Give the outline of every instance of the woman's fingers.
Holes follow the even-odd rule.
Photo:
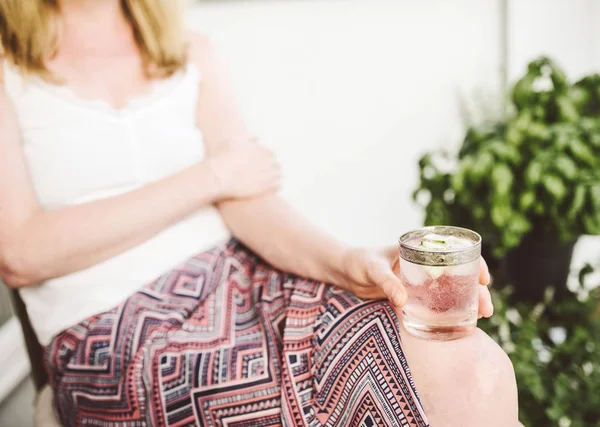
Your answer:
[[[488,318],[492,316],[494,309],[489,288],[484,286],[479,286],[479,318],[484,317]]]
[[[482,286],[479,287],[479,318],[484,317],[488,318],[492,316],[494,309],[492,300],[490,292],[488,286],[490,282],[490,275],[488,267],[483,257],[480,257],[480,264],[479,281]]]
[[[397,257],[392,261],[392,265],[391,267],[394,274],[398,277],[400,276],[400,261],[398,257]]]
[[[485,286],[489,285],[490,281],[490,275],[488,267],[483,257],[480,257],[480,265],[479,280],[480,284],[484,285]]]
[[[371,261],[367,266],[367,279],[371,284],[380,288],[393,305],[398,308],[402,307],[406,302],[407,297],[406,292],[399,278],[395,275],[390,266],[384,259]]]

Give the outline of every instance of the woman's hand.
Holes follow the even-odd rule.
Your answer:
[[[365,299],[372,299],[387,298],[395,307],[400,308],[406,303],[407,296],[405,288],[399,278],[399,269],[398,248],[393,248],[381,251],[372,251],[364,249],[350,249],[343,258],[343,271],[342,286],[350,291],[360,298]],[[479,279],[481,284],[479,295],[479,317],[490,317],[493,313],[493,306],[490,293],[487,287],[490,281],[490,275],[485,261],[481,258]]]
[[[253,142],[230,145],[206,160],[211,168],[216,178],[220,199],[247,198],[278,190],[280,186],[280,167],[273,154],[270,150]]]

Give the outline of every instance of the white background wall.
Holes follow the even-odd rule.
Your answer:
[[[319,1],[279,1],[214,2],[195,8],[190,19],[193,26],[209,33],[230,64],[242,105],[251,123],[266,144],[275,148],[286,170],[285,195],[314,221],[352,242],[369,244],[393,242],[402,230],[420,225],[421,213],[410,201],[410,194],[417,181],[415,164],[422,151],[447,143],[458,143],[462,127],[457,108],[458,90],[498,85],[498,2],[474,0],[440,1],[323,0]]]
[[[511,53],[509,60],[509,76],[514,78],[520,75],[529,59],[541,53],[548,53],[574,78],[580,77],[583,73],[600,72],[600,21],[600,3],[596,0],[510,0],[509,17],[510,30],[509,35],[509,49]]]
[[[448,144],[455,146],[460,143],[463,129],[459,106],[460,97],[466,97],[476,118],[497,114],[500,108],[501,54],[500,0],[254,0],[250,1],[213,1],[194,7],[189,13],[190,25],[210,35],[230,66],[232,77],[249,123],[264,142],[275,149],[283,163],[286,175],[284,195],[312,220],[350,242],[360,244],[381,244],[393,242],[402,231],[421,224],[422,212],[411,201],[410,195],[417,182],[416,161],[424,151]],[[595,0],[512,0],[509,7],[509,49],[508,74],[512,80],[523,72],[527,62],[538,53],[551,54],[574,76],[600,68],[600,56],[596,50],[598,31],[594,20],[600,16],[600,6]]]

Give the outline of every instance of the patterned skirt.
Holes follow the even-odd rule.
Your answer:
[[[390,305],[382,301],[364,301],[334,287],[281,272],[271,267],[234,239],[227,244],[196,256],[148,285],[112,310],[89,318],[57,335],[46,349],[46,361],[58,416],[65,426],[219,426],[242,427],[287,426],[428,426],[402,350],[397,316]]]

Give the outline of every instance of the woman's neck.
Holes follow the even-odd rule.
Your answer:
[[[83,51],[87,53],[103,53],[112,52],[116,49],[121,50],[134,45],[132,34],[132,29],[123,12],[120,0],[59,0],[59,5],[62,27],[61,49],[79,52]]]

